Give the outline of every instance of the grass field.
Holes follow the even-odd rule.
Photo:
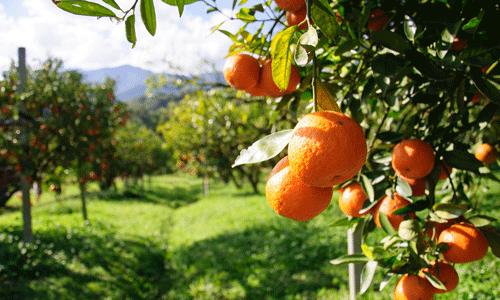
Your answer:
[[[17,199],[11,200],[9,209],[0,211],[0,299],[348,299],[348,279],[347,266],[332,266],[329,261],[347,252],[345,228],[336,228],[327,226],[340,217],[341,213],[334,201],[325,213],[308,222],[296,222],[278,216],[269,206],[263,194],[253,195],[250,189],[238,190],[231,186],[212,181],[209,197],[205,197],[201,180],[184,174],[153,177],[149,185],[147,180],[144,189],[133,187],[126,190],[119,185],[117,192],[100,193],[95,185],[89,186],[88,223],[83,222],[76,186],[64,187],[61,203],[56,202],[53,192],[44,192],[40,203],[33,206],[33,228],[36,242],[29,245],[22,245],[22,213],[15,207]],[[480,262],[456,266],[462,280],[456,291],[435,299],[499,299],[500,260],[490,254]],[[378,274],[372,288],[358,299],[391,299],[395,279],[381,292],[377,291],[382,274]],[[500,217],[496,199],[500,193],[500,187],[496,186],[484,198],[494,216]]]

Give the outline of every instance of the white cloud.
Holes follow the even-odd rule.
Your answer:
[[[189,15],[185,12],[179,20],[177,8],[166,5],[160,1],[156,2],[157,28],[156,35],[152,38],[146,30],[138,14],[136,18],[136,26],[138,41],[134,50],[125,38],[124,24],[113,22],[108,18],[99,19],[72,15],[57,8],[51,1],[25,0],[18,4],[23,6],[23,15],[9,16],[0,3],[0,36],[3,44],[0,48],[0,70],[6,70],[12,60],[17,60],[17,47],[26,47],[28,64],[35,65],[49,56],[62,59],[66,68],[94,69],[128,64],[158,72],[167,71],[168,62],[194,72],[201,58],[205,58],[214,61],[221,60],[226,54],[231,40],[218,32],[207,36],[209,29],[223,20],[223,16],[214,14],[207,18]],[[225,29],[235,33],[238,24],[232,22],[226,22]]]

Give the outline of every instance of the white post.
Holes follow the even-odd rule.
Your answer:
[[[363,265],[359,263],[355,264],[350,262],[349,266],[349,280],[350,300],[355,300],[356,296],[359,292],[360,288],[360,283],[361,273]],[[350,228],[347,233],[348,245],[348,255],[360,253],[362,252],[361,247],[361,236],[362,230],[353,230],[356,228]]]
[[[33,239],[32,227],[30,192],[30,187],[25,174],[21,174],[21,185],[23,209],[23,239],[24,243],[31,243]],[[26,83],[27,76],[26,72],[26,50],[23,46],[18,49],[18,71],[20,79],[20,83],[18,87],[18,93],[21,94],[24,92],[24,87]],[[20,140],[21,144],[23,147],[27,146],[27,129],[23,128],[21,131]],[[19,108],[20,112],[26,114],[27,112],[25,104],[21,101]]]

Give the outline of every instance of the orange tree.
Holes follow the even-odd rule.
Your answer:
[[[117,130],[113,138],[112,143],[116,150],[113,157],[107,162],[112,173],[126,177],[130,177],[136,180],[143,178],[144,175],[151,175],[157,173],[162,173],[171,172],[174,168],[173,163],[171,146],[167,144],[162,140],[161,135],[153,131],[142,124],[131,121],[124,127]]]
[[[251,184],[255,192],[258,192],[257,186],[261,173],[261,165],[248,165],[231,168],[239,152],[257,139],[269,133],[267,126],[269,122],[269,114],[264,112],[259,102],[254,102],[248,97],[237,97],[234,90],[225,88],[208,91],[199,91],[193,94],[186,95],[184,99],[177,103],[173,102],[169,105],[169,120],[158,127],[158,131],[162,133],[166,144],[171,145],[176,159],[178,168],[204,178],[209,178],[217,176],[226,182],[232,181],[240,188],[245,181]]]
[[[302,1],[269,1],[249,7],[234,1],[235,17],[243,24],[236,33],[219,30],[234,42],[228,51],[229,55],[249,54],[259,61],[260,81],[245,81],[246,86],[235,86],[243,91],[277,98],[272,104],[261,102],[274,110],[273,116],[297,116],[301,119],[312,111],[325,110],[340,111],[359,123],[363,130],[367,148],[366,162],[357,172],[332,188],[343,188],[354,181],[360,182],[367,196],[359,217],[348,216],[334,224],[352,226],[356,232],[361,232],[363,254],[354,254],[332,260],[333,264],[359,262],[365,263],[361,292],[369,287],[376,270],[383,270],[382,288],[393,276],[401,277],[393,293],[396,299],[432,299],[436,290],[447,290],[447,285],[430,272],[434,260],[467,255],[456,253],[457,244],[469,245],[475,259],[481,259],[489,248],[495,256],[500,256],[499,234],[493,218],[482,214],[481,205],[475,199],[485,177],[497,183],[499,133],[500,79],[500,37],[495,32],[500,14],[500,6],[494,1],[447,0],[431,1],[362,0],[358,1],[307,0],[305,19],[291,26],[285,21],[286,10],[303,9]],[[259,140],[236,159],[236,165],[262,162],[276,155],[296,139],[314,139],[322,127],[312,127],[306,133],[290,130],[278,132]],[[156,24],[152,0],[141,0],[140,4],[142,21],[152,35]],[[131,22],[136,10],[132,9],[125,12],[127,38],[135,44],[136,38]],[[297,89],[288,86],[296,65],[302,79]],[[368,238],[376,229],[377,224],[387,237],[374,243]],[[335,142],[334,152],[353,142],[347,137]],[[202,1],[208,5],[208,12],[221,11],[213,1]],[[169,4],[177,4],[181,13],[184,5],[195,1],[164,1]],[[325,160],[316,160],[307,166],[318,171]],[[65,2],[58,2],[62,9],[82,14]],[[287,93],[274,93],[270,87],[269,73],[278,89]],[[349,160],[351,155],[336,154],[339,165]],[[84,12],[88,15],[102,16],[103,11],[93,8]],[[288,178],[278,172],[289,172],[286,166],[271,177]],[[490,145],[487,155],[482,153],[484,142]],[[342,132],[334,131],[331,140],[343,136]],[[290,167],[295,177],[299,173],[291,162]],[[310,104],[306,110],[300,110],[300,103]],[[316,146],[312,151],[320,153],[324,147]],[[294,9],[287,7],[288,2],[297,4]],[[283,118],[275,117],[273,123],[280,123]],[[338,176],[342,174],[317,174],[323,176]],[[477,147],[481,153],[474,154]]]
[[[62,167],[66,169],[74,168],[81,185],[89,179],[99,180],[106,170],[95,166],[103,165],[104,155],[110,151],[112,134],[119,127],[126,124],[127,113],[124,108],[124,104],[118,103],[113,96],[114,83],[110,80],[101,85],[91,86],[84,82],[81,74],[73,70],[63,71],[61,61],[56,59],[47,59],[40,68],[28,71],[27,81],[22,95],[16,92],[19,78],[17,72],[14,68],[4,74],[2,84],[2,111],[9,112],[8,118],[2,119],[2,164],[19,172],[24,172],[30,181],[42,179],[50,173],[51,185],[59,182],[53,175]],[[21,101],[26,106],[26,114],[19,111]],[[12,184],[17,185],[14,179]]]

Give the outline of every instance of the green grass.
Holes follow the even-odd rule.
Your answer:
[[[253,195],[250,188],[237,191],[233,186],[213,181],[210,185],[210,197],[203,197],[202,180],[186,175],[156,176],[142,188],[135,186],[126,190],[120,183],[117,191],[100,193],[96,185],[90,185],[88,207],[89,223],[83,223],[78,192],[75,186],[64,187],[62,201],[57,203],[52,192],[43,193],[40,204],[33,205],[33,227],[36,241],[29,245],[22,245],[22,226],[21,211],[12,208],[0,211],[0,299],[348,299],[348,279],[347,266],[332,266],[329,261],[347,252],[345,228],[332,228],[327,225],[341,216],[337,206],[332,204],[326,212],[308,222],[295,222],[279,216],[270,208],[263,194]],[[487,258],[479,262],[456,266],[462,280],[457,290],[435,299],[496,299],[500,297],[498,286],[500,263],[490,252]],[[361,299],[390,299],[396,278],[381,292],[376,291],[382,275],[377,274],[372,288]],[[500,194],[500,186],[492,185],[492,189],[483,199],[492,215],[499,217],[496,196]],[[17,199],[13,199],[9,205],[15,206]]]

